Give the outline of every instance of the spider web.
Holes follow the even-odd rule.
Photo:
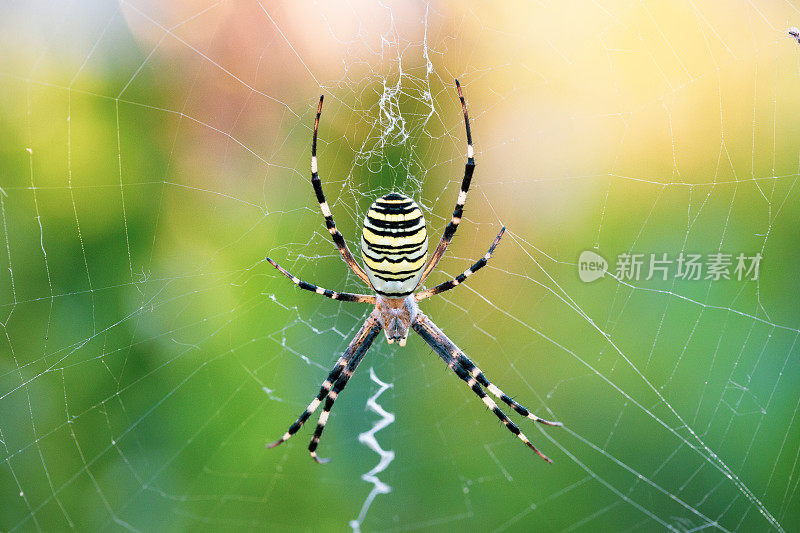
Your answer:
[[[556,530],[796,530],[799,526],[800,442],[798,228],[800,45],[786,33],[800,18],[793,3],[599,2],[569,8],[556,3],[460,3],[136,2],[36,2],[3,6],[0,20],[1,214],[6,266],[0,274],[0,530],[290,528]],[[435,237],[449,219],[460,185],[466,143],[453,78],[461,79],[470,108],[478,164],[464,220],[431,284],[450,279],[483,254],[502,224],[509,228],[490,265],[458,289],[424,302],[423,309],[501,388],[542,416],[564,421],[564,428],[521,427],[555,463],[548,466],[513,438],[416,336],[404,350],[378,339],[336,406],[320,447],[333,461],[322,468],[307,459],[308,427],[280,448],[266,450],[305,406],[369,310],[299,291],[265,262],[266,254],[303,279],[337,290],[364,291],[328,239],[307,174],[311,128],[318,94],[327,95],[320,128],[320,171],[335,219],[355,251],[363,214],[375,197],[394,190],[411,195],[422,207]],[[613,263],[619,254],[742,253],[763,256],[758,279],[624,279],[610,266],[602,279],[586,284],[578,276],[578,256],[589,249]]]

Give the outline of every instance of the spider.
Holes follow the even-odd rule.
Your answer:
[[[280,439],[267,447],[272,448],[284,442],[297,432],[324,401],[324,407],[308,449],[312,458],[320,464],[330,460],[318,457],[316,450],[335,400],[344,388],[379,332],[383,330],[389,344],[398,341],[399,346],[405,346],[410,329],[414,330],[467,385],[514,435],[547,462],[553,462],[535,447],[486,392],[498,398],[519,414],[536,422],[552,426],[563,425],[538,417],[495,386],[484,374],[418,307],[417,302],[454,288],[488,263],[505,230],[503,226],[484,256],[464,272],[453,279],[431,288],[415,292],[436,266],[444,254],[462,218],[464,205],[475,167],[474,152],[466,103],[459,82],[454,80],[463,111],[467,142],[467,160],[459,194],[453,214],[431,258],[427,263],[428,239],[425,221],[419,206],[409,197],[394,192],[377,199],[371,206],[365,217],[361,240],[361,250],[365,269],[357,263],[337,227],[325,198],[318,172],[316,152],[317,136],[324,95],[320,97],[313,130],[311,161],[312,184],[329,232],[344,260],[356,275],[374,291],[374,295],[337,292],[300,280],[267,256],[267,261],[300,288],[336,300],[372,304],[376,306],[333,368],[314,399]]]

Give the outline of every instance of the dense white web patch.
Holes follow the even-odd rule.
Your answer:
[[[792,248],[800,168],[796,123],[800,49],[787,33],[800,17],[796,7],[738,6],[726,14],[686,1],[669,10],[654,4],[615,6],[602,2],[583,15],[543,6],[496,13],[484,5],[340,6],[210,3],[201,7],[125,2],[101,9],[50,4],[8,14],[36,35],[8,34],[0,81],[10,96],[1,109],[12,133],[3,145],[10,161],[0,193],[7,273],[1,278],[4,354],[0,363],[0,530],[116,525],[142,531],[165,519],[190,526],[298,526],[287,495],[314,495],[300,502],[335,524],[402,530],[457,523],[500,531],[530,524],[570,531],[607,523],[622,528],[791,530],[800,523],[797,507],[800,461],[797,286]],[[442,231],[458,195],[465,141],[452,79],[459,76],[470,104],[477,166],[464,221],[435,282],[456,274],[482,254],[501,222],[510,228],[488,268],[425,309],[496,383],[533,411],[564,422],[565,428],[520,428],[557,463],[547,467],[496,425],[480,404],[420,343],[397,352],[378,341],[369,356],[375,394],[360,370],[337,405],[321,443],[334,463],[311,471],[303,446],[307,429],[278,451],[262,447],[284,432],[363,321],[365,308],[300,294],[262,259],[267,253],[300,278],[338,290],[362,291],[330,242],[308,182],[308,146],[318,92],[328,95],[322,117],[318,162],[330,209],[354,251],[359,222],[373,199],[393,189],[409,195],[423,207],[432,232]],[[651,283],[608,274],[597,286],[579,283],[575,259],[582,248],[607,253],[748,251],[765,257],[759,280]],[[359,481],[376,456],[382,454],[368,485]],[[147,90],[161,82],[178,95]],[[363,414],[364,403],[383,419]]]

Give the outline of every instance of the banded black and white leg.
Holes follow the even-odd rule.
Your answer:
[[[552,422],[536,416],[523,406],[504,393],[496,386],[489,381],[483,373],[462,351],[458,350],[456,357],[457,362],[471,375],[494,396],[500,399],[522,416],[543,424],[555,426],[562,426],[561,422]],[[461,274],[452,280],[438,285],[430,289],[417,293],[414,298],[418,301],[451,289],[462,283],[465,279],[487,264],[504,233],[506,227],[503,227],[495,238],[487,253],[482,258]]]
[[[348,363],[347,367],[337,380],[327,397],[321,414],[308,449],[311,456],[317,463],[323,464],[329,462],[329,459],[318,457],[316,451],[322,434],[326,425],[334,403],[338,396],[345,387],[357,368],[363,358],[363,352],[360,357],[355,357]]]
[[[280,272],[287,277],[296,285],[301,289],[313,292],[335,300],[351,302],[366,303],[375,304],[376,300],[374,295],[367,295],[333,291],[304,281],[293,275],[269,257],[265,259]]]
[[[377,311],[373,311],[337,362],[322,385],[318,394],[279,440],[267,445],[268,448],[273,448],[283,443],[296,433],[329,395],[335,385],[347,370],[352,361],[360,361],[363,357],[382,328],[378,320]]]
[[[466,103],[459,81],[455,79],[455,82],[462,107],[465,125],[467,141],[467,160],[466,164],[460,190],[451,220],[446,227],[442,237],[423,272],[419,284],[422,284],[441,259],[445,252],[455,233],[463,215],[463,210],[467,197],[468,192],[475,167],[474,152],[467,108]]]
[[[371,284],[365,272],[362,268],[356,261],[349,249],[343,236],[336,227],[331,210],[325,198],[318,172],[317,157],[316,153],[318,129],[324,97],[325,96],[321,94],[319,102],[314,124],[312,143],[311,168],[312,176],[312,183],[316,197],[325,220],[326,226],[331,235],[333,242],[341,254],[344,260],[355,274],[371,288]]]
[[[483,374],[443,332],[428,318],[424,314],[419,313],[413,323],[413,328],[460,379],[466,382],[469,387],[512,433],[543,459],[548,462],[553,462],[532,444],[529,440],[486,393],[480,385],[484,386],[494,395],[500,398],[520,414],[538,422],[550,425],[562,425],[557,422],[550,422],[536,416],[506,395],[489,381]]]
[[[322,402],[328,395],[334,383],[338,378],[347,364],[347,359],[343,355],[337,362],[333,369],[322,385],[318,394],[279,440],[267,445],[267,448],[273,448],[285,442],[299,430],[307,420],[316,410]]]
[[[495,385],[491,383],[479,368],[460,350],[458,350],[453,357],[458,365],[488,391],[493,395],[508,405],[519,414],[531,420],[545,425],[554,426],[563,426],[561,422],[550,421],[542,418],[532,413],[526,408],[511,398]]]
[[[469,268],[452,280],[440,284],[434,287],[419,292],[415,294],[416,301],[420,301],[435,295],[452,289],[462,283],[470,276],[487,264],[504,233],[506,227],[502,227],[486,254],[479,260]]]

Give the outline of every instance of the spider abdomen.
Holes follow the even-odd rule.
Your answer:
[[[396,193],[390,193],[378,199],[373,203],[365,216],[361,242],[362,256],[370,282],[377,293],[388,298],[403,298],[413,292],[419,282],[427,257],[428,240],[426,226],[422,212],[417,204],[407,196]]]

